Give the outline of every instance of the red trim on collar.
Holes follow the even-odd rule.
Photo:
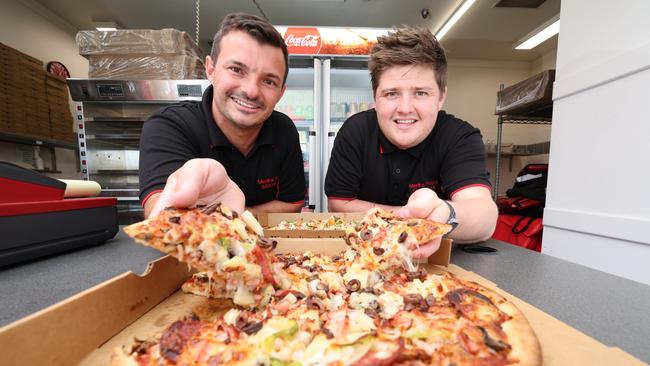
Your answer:
[[[151,192],[143,199],[141,204],[144,209],[146,203],[148,199],[150,199],[152,195],[163,192],[163,189],[158,189]]]
[[[349,201],[356,199],[356,197],[350,197],[352,198],[344,197],[338,197],[328,196],[328,199],[340,200]]]
[[[457,193],[465,189],[475,187],[483,187],[487,189],[491,192],[491,187],[487,185],[483,184],[469,184],[471,185],[464,186],[459,188],[455,190],[449,194],[450,199]]]
[[[382,154],[384,153],[383,147],[380,145],[379,146],[379,153]]]

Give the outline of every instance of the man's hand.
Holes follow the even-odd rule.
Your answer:
[[[243,193],[239,188],[228,176],[223,166],[214,159],[193,159],[188,161],[180,168],[170,175],[162,193],[156,202],[149,216],[157,215],[163,209],[170,206],[181,208],[191,207],[197,204],[209,204],[215,202],[221,202],[238,212],[243,212],[245,205],[245,198]]]
[[[394,212],[399,216],[406,218],[421,218],[433,220],[439,222],[446,222],[449,215],[449,209],[433,190],[426,188],[422,188],[414,192],[409,198],[407,204]],[[413,248],[412,255],[415,258],[426,258],[438,250],[440,246],[441,237],[417,248]]]

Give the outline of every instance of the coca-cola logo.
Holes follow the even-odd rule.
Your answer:
[[[318,54],[322,46],[322,42],[320,34],[317,28],[288,28],[284,36],[285,43],[286,43],[290,54]]]
[[[291,33],[285,40],[288,46],[312,47],[318,47],[320,44],[320,36],[312,35],[306,35],[302,37],[296,37]]]

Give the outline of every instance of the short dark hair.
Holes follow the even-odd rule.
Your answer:
[[[223,37],[231,31],[236,30],[243,31],[254,38],[261,44],[274,46],[281,49],[284,55],[285,69],[283,84],[286,82],[289,67],[288,62],[288,50],[283,38],[274,26],[265,19],[254,15],[243,13],[232,13],[225,16],[220,26],[213,39],[211,54],[212,59],[216,60],[220,51],[220,42]]]
[[[438,86],[442,92],[446,86],[447,78],[447,62],[444,50],[436,38],[428,29],[420,27],[401,26],[395,29],[387,35],[378,37],[377,42],[373,47],[370,53],[369,68],[373,92],[376,92],[381,74],[390,67],[398,65],[421,65],[430,66],[433,68]]]

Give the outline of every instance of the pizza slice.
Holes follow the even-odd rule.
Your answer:
[[[410,272],[417,270],[411,259],[410,251],[435,239],[442,237],[452,229],[451,225],[440,223],[426,219],[400,217],[391,212],[375,207],[367,212],[362,220],[357,225],[346,230],[345,240],[352,248],[358,251],[361,257],[359,261],[366,264],[369,269],[388,269],[403,266]]]
[[[251,307],[259,305],[266,292],[272,291],[274,287],[279,285],[272,270],[273,258],[269,253],[275,248],[276,242],[262,236],[263,230],[249,211],[239,215],[223,204],[217,203],[209,206],[186,209],[167,208],[156,216],[124,228],[125,232],[139,243],[149,246],[171,255],[197,269],[207,273],[208,282],[214,281],[220,285],[225,285],[221,293],[233,297],[233,301],[238,305]]]

